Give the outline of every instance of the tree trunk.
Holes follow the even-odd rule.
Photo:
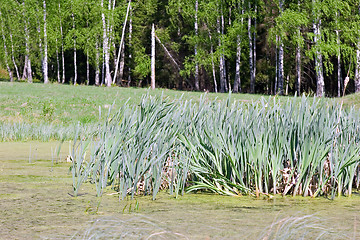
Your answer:
[[[250,77],[250,93],[255,93],[255,86],[254,69],[254,65],[253,56],[254,58],[253,51],[253,42],[251,29],[252,25],[251,21],[251,17],[249,15],[248,20],[248,29],[249,47],[249,59]],[[251,6],[249,1],[249,13],[251,10]]]
[[[278,83],[278,92],[276,92],[280,95],[284,95],[284,91],[283,87],[284,83],[284,58],[283,43],[281,37],[279,37],[279,67],[278,72],[279,70]]]
[[[297,74],[296,89],[297,95],[300,96],[301,94],[301,63],[301,52],[299,44],[298,45],[296,49],[296,70]],[[298,31],[300,31],[299,29]]]
[[[195,49],[194,47],[195,57],[195,71],[194,75],[195,79],[195,90],[198,91],[199,91],[200,87],[199,86],[199,67],[197,57],[197,43],[195,43]],[[194,27],[196,39],[197,42],[198,34],[198,0],[196,0],[195,3],[195,20]]]
[[[44,78],[44,56],[42,44],[41,30],[41,26],[40,21],[37,17],[37,26],[36,28],[38,33],[38,37],[39,43],[38,43],[40,55],[41,61],[41,70]]]
[[[254,22],[253,39],[253,70],[252,74],[253,74],[252,78],[254,83],[253,86],[253,93],[255,93],[255,85],[256,79],[257,61],[257,54],[256,50],[257,46],[256,47],[257,35],[257,30],[256,32],[257,24],[257,5],[255,0],[255,13]]]
[[[77,81],[77,54],[76,41],[76,37],[75,35],[73,40],[74,46],[74,83],[72,84],[76,85]],[[73,28],[74,33],[75,31],[75,18],[73,13],[72,12]]]
[[[278,57],[278,41],[279,43],[278,38],[280,37],[276,36],[276,42],[275,59],[275,81],[274,94],[276,95],[278,91],[278,83],[279,71],[278,64],[279,66]]]
[[[14,54],[14,48],[13,43],[12,32],[10,32],[9,36],[10,34],[11,48],[11,53],[12,57],[11,55],[12,60],[16,73],[17,79],[20,79],[20,75],[18,69],[15,59]]]
[[[119,67],[118,80],[118,84],[121,84],[123,79],[124,72],[125,60],[125,42],[124,40],[121,50],[121,55]]]
[[[128,41],[129,48],[128,53],[129,51],[128,62],[129,60],[128,69],[128,87],[132,86],[131,85],[131,80],[132,80],[131,76],[132,68],[131,70],[132,56],[132,52],[131,54],[132,48],[132,9],[130,4],[130,11],[129,28],[129,43]]]
[[[60,66],[59,57],[58,46],[58,42],[56,37],[55,41],[56,39],[56,54],[57,70],[57,79],[58,83],[61,83],[60,72]]]
[[[47,1],[43,0],[44,14],[43,18],[44,22],[44,60],[43,64],[44,78],[44,82],[45,84],[49,83],[48,74],[48,59],[47,42],[47,29],[46,12],[46,2]]]
[[[25,41],[25,47],[26,51],[25,58],[25,62],[26,68],[24,65],[24,70],[23,77],[24,79],[27,78],[29,83],[32,83],[33,81],[32,74],[32,70],[31,63],[29,46],[30,44],[29,40],[30,40],[29,32],[27,24],[28,24],[24,13],[24,23]],[[25,10],[25,3],[23,3],[24,5],[24,12]],[[25,72],[26,69],[26,74]]]
[[[86,84],[89,85],[90,83],[90,78],[89,74],[90,75],[89,60],[89,53],[87,49],[86,51],[86,69],[87,69],[86,73],[86,77],[87,81],[86,79]]]
[[[338,87],[337,96],[340,97],[341,97],[341,79],[342,81],[341,72],[341,58],[340,43],[339,30],[336,30],[337,44],[338,48],[337,55],[337,89]],[[337,13],[336,14],[337,16]]]
[[[220,92],[223,93],[225,92],[226,81],[225,78],[226,78],[225,71],[224,56],[222,52],[223,48],[222,47],[222,33],[220,28],[221,28],[220,24],[220,20],[218,17],[217,22],[217,30],[219,37],[219,48],[221,52],[220,55],[219,62],[220,80]],[[221,18],[223,18],[223,16],[221,13]]]
[[[212,70],[214,85],[214,90],[216,94],[218,91],[216,76],[215,64],[214,63],[213,49],[212,38],[210,30],[208,30],[210,42],[211,44],[210,54],[211,56]]]
[[[317,19],[315,19],[313,23],[314,35],[314,46],[316,49],[315,59],[316,79],[317,84],[316,95],[318,97],[323,97],[325,93],[324,79],[323,75],[322,56],[321,52],[319,48],[319,42],[321,39],[321,32],[320,28],[321,24],[321,20]]]
[[[3,24],[1,24],[1,28],[4,48],[5,58],[5,63],[9,76],[10,82],[13,82],[14,81],[13,77],[12,72],[8,63],[8,55],[6,43],[5,32],[4,34]],[[2,14],[0,10],[0,21],[2,18]]]
[[[355,75],[355,93],[360,92],[360,38],[359,38],[357,43],[356,58]],[[360,14],[360,3],[359,5],[359,16]]]
[[[103,0],[101,2],[102,14],[103,32],[103,47],[105,62],[105,82],[106,86],[110,87],[112,83],[110,72],[109,59],[110,61],[109,48],[109,39],[105,17],[104,11]]]
[[[96,47],[96,53],[95,66],[96,64],[95,69],[96,67],[95,72],[95,85],[98,86],[100,85],[100,64],[99,60],[100,56],[98,40],[96,40],[95,49]]]
[[[119,47],[118,54],[115,67],[114,77],[112,81],[113,81],[113,84],[115,84],[118,70],[119,60],[120,62],[120,57],[122,52],[122,48],[124,44],[125,31],[126,29],[127,20],[129,13],[131,5],[131,0],[130,0],[128,4],[127,11],[125,19],[123,26],[122,34],[120,43]]]
[[[60,23],[60,27],[61,41],[62,63],[62,83],[65,83],[65,65],[64,50],[63,33],[62,23],[61,12],[61,6],[59,2],[59,7]]]
[[[240,69],[241,59],[241,35],[237,35],[237,45],[236,64],[236,70],[234,84],[233,89],[234,93],[241,92],[242,92],[241,85]],[[239,5],[239,9],[241,6],[241,13],[239,10],[239,14],[240,12],[242,16],[241,19],[241,26],[243,26],[243,22],[244,18],[243,17],[244,12],[243,5],[243,1],[240,7],[240,3]]]
[[[234,83],[233,90],[234,93],[241,92],[241,85],[240,72],[241,54],[241,37],[239,34],[237,37],[237,46],[236,63],[236,70]]]
[[[151,39],[151,89],[155,89],[155,28],[154,24],[152,24]]]

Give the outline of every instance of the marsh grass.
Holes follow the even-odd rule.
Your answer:
[[[258,197],[264,195],[271,198],[272,194],[313,196],[324,195],[333,198],[337,195],[351,195],[353,188],[359,189],[360,129],[360,119],[359,112],[352,109],[346,109],[334,102],[330,103],[315,98],[311,99],[304,97],[281,103],[276,98],[263,99],[251,103],[231,102],[230,95],[227,101],[209,101],[205,96],[197,103],[180,99],[172,100],[162,97],[154,97],[146,95],[137,108],[125,104],[114,114],[109,113],[107,119],[99,129],[96,137],[92,136],[86,140],[80,140],[75,145],[73,168],[74,190],[76,195],[82,183],[88,180],[96,185],[97,195],[101,196],[104,190],[109,186],[119,193],[120,199],[124,199],[127,194],[133,197],[137,194],[152,194],[154,200],[159,190],[166,189],[177,196],[185,191],[211,191],[218,194],[239,196],[244,194]]]
[[[108,218],[110,217],[95,219],[91,224],[85,231],[82,230],[75,234],[71,239],[148,239],[189,239],[185,233],[179,233],[171,231],[159,226],[155,221],[144,216],[140,215],[135,215],[137,216],[132,216],[125,220],[114,218]]]
[[[298,216],[289,216],[279,219],[275,219],[274,221],[264,232],[258,239],[265,240],[272,239],[276,240],[303,239],[352,239],[353,233],[349,232],[345,233],[340,231],[329,228],[325,220],[320,218],[315,215],[302,215]]]

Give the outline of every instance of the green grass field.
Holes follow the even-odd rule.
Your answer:
[[[171,99],[175,99],[183,96],[184,100],[191,100],[198,102],[204,92],[189,92],[164,89],[157,89],[153,91],[143,88],[121,88],[115,87],[111,88],[90,86],[78,86],[54,84],[45,85],[40,83],[36,83],[30,84],[22,82],[8,83],[10,82],[0,82],[0,121],[5,122],[15,122],[38,123],[48,122],[57,124],[84,123],[93,123],[99,121],[99,109],[101,109],[102,120],[107,114],[109,107],[114,103],[115,109],[122,105],[127,101],[129,104],[138,105],[143,94],[158,95],[162,95]],[[263,97],[267,99],[272,96],[261,95],[241,94],[232,94],[232,100],[247,102],[255,101]],[[360,94],[353,94],[340,99],[336,99],[336,101],[343,101],[346,106],[351,106],[360,107]],[[218,99],[223,100],[228,98],[228,93],[207,93],[206,98],[210,100]],[[278,97],[282,100],[286,101],[289,97]]]
[[[111,88],[90,86],[78,86],[54,84],[45,85],[38,83],[31,84],[25,83],[18,83],[0,82],[0,121],[7,122],[26,122],[30,123],[39,122],[50,122],[66,124],[73,123],[89,123],[98,121],[100,108],[104,118],[109,108],[115,102],[115,108],[123,105],[127,100],[129,104],[135,105],[139,104],[142,96],[148,93],[151,95],[162,95],[171,99],[179,98],[183,95],[183,99],[188,100],[198,101],[204,93],[200,92],[188,92],[163,89],[157,89],[153,91],[143,88],[121,88],[115,87]],[[262,95],[237,94],[233,94],[232,99],[242,101],[250,101],[259,99]],[[228,94],[221,94],[209,93],[205,96],[210,100],[217,98],[220,100],[226,99]]]

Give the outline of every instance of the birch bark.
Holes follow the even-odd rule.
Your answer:
[[[100,57],[100,53],[98,40],[96,40],[95,49],[96,47],[96,53],[95,66],[96,64],[95,69],[95,85],[98,86],[100,85],[100,62],[99,64]]]
[[[110,87],[112,82],[111,79],[109,62],[110,58],[109,53],[109,38],[107,30],[107,26],[104,11],[104,7],[103,0],[101,2],[102,14],[103,32],[103,47],[105,62],[105,82],[106,86]]]
[[[125,32],[126,28],[127,20],[129,13],[131,5],[131,0],[130,0],[128,4],[127,11],[125,19],[123,26],[121,39],[119,47],[118,54],[115,67],[115,73],[113,79],[113,83],[117,82],[116,81],[116,80],[120,58],[122,52],[122,48],[124,43]]]
[[[199,91],[200,87],[199,86],[199,66],[197,60],[197,44],[196,42],[194,50],[195,54],[195,71],[194,75],[195,79],[195,90],[198,91]],[[195,20],[194,27],[196,39],[197,42],[198,32],[198,0],[196,0],[195,3]]]
[[[16,73],[17,79],[20,79],[20,75],[19,72],[15,59],[14,54],[14,50],[13,41],[12,32],[10,32],[9,37],[10,35],[11,49],[11,53],[12,57],[11,55],[12,60]]]
[[[74,78],[74,83],[72,84],[76,85],[77,81],[77,53],[76,40],[76,36],[74,36],[73,41],[74,47],[73,51],[74,50]],[[74,33],[75,31],[75,17],[73,13],[72,12],[73,28]]]
[[[296,70],[297,74],[296,87],[296,91],[298,96],[300,96],[301,92],[300,93],[301,87],[301,52],[299,44],[298,44],[296,48]],[[298,31],[300,31],[299,29]]]
[[[23,75],[23,79],[27,79],[29,83],[31,83],[33,82],[32,71],[30,55],[30,51],[29,47],[30,43],[30,38],[29,33],[28,24],[27,20],[25,16],[25,1],[23,1],[23,5],[24,13],[23,11],[24,23],[25,41],[25,47],[26,51],[25,56],[25,63]]]
[[[284,55],[283,44],[281,36],[278,36],[279,42],[279,69],[278,86],[278,90],[277,92],[279,95],[283,95],[284,93],[283,85],[284,83]],[[279,0],[280,15],[282,14],[283,10],[283,0]]]
[[[339,29],[337,29],[336,32],[337,48],[338,46],[337,53],[337,96],[340,97],[341,97],[341,79],[342,81],[341,72],[341,55],[340,42]],[[338,12],[336,12],[336,24],[338,27]]]
[[[151,39],[151,89],[155,89],[155,28],[154,24],[152,24]]]
[[[65,65],[64,50],[63,33],[62,23],[61,12],[61,6],[59,1],[59,17],[60,15],[59,20],[60,26],[61,42],[61,47],[62,63],[62,83],[65,83]]]
[[[251,18],[249,15],[248,20],[248,29],[249,47],[249,59],[250,77],[250,93],[255,93],[255,86],[254,69],[254,61],[253,56],[254,58],[253,51],[253,42],[251,29],[252,25]],[[249,1],[249,13],[251,10],[251,6]]]
[[[360,38],[359,36],[357,44],[356,57],[355,76],[355,92],[360,92]],[[359,5],[359,9],[358,12],[360,16],[360,3]]]
[[[129,44],[128,42],[129,48],[129,53],[128,57],[129,61],[128,68],[128,87],[132,86],[131,85],[131,81],[132,79],[131,74],[132,70],[131,67],[132,55],[131,51],[132,45],[132,9],[130,4],[130,10],[129,27]]]
[[[317,97],[323,97],[325,91],[323,74],[322,57],[319,44],[320,44],[321,38],[321,32],[320,28],[321,24],[321,20],[317,18],[316,18],[313,23],[314,35],[315,59],[315,65],[317,85],[316,94]]]
[[[55,45],[56,49],[56,54],[57,70],[57,79],[58,83],[61,83],[60,72],[60,66],[59,55],[58,46],[58,42],[57,38],[55,39],[56,47]]]
[[[240,92],[242,91],[241,86],[240,68],[241,60],[241,37],[243,37],[239,34],[238,36],[237,34],[237,45],[236,58],[235,77],[233,89],[234,93]],[[241,8],[241,12],[239,8],[239,12],[241,15],[241,26],[243,26],[243,20],[244,20],[243,16],[244,12],[243,5],[243,0],[240,7],[240,2],[238,8],[242,7]]]
[[[212,67],[212,71],[214,86],[214,90],[216,94],[218,91],[216,76],[215,64],[214,63],[214,58],[213,53],[214,55],[213,49],[212,38],[210,30],[208,30],[210,42],[211,44],[210,52],[211,58]]]
[[[44,59],[43,64],[44,78],[44,82],[45,84],[49,83],[48,74],[48,57],[47,40],[47,29],[46,12],[46,2],[47,1],[43,0],[43,8],[44,8],[43,12],[44,16],[43,15],[44,25]]]

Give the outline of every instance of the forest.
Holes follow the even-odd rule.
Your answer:
[[[55,82],[66,84],[79,84],[130,87],[155,87],[184,90],[219,92],[236,92],[288,95],[305,93],[311,95],[332,97],[360,91],[360,2],[356,0],[229,0],[95,0],[1,0],[0,11],[0,67],[7,70],[9,80],[39,81],[44,83]]]

